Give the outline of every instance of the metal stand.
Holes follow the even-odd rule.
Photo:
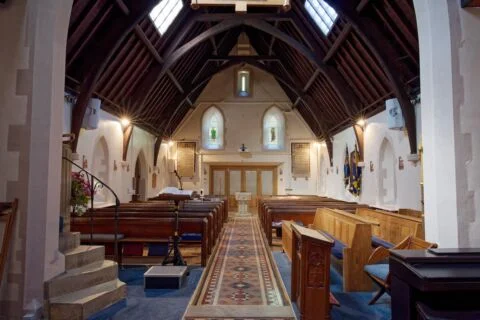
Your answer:
[[[179,235],[179,200],[174,200],[175,204],[175,230],[174,235],[171,239],[173,240],[172,246],[169,239],[169,251],[163,260],[162,265],[171,264],[175,266],[185,266],[187,265],[183,258],[179,249],[180,236]]]

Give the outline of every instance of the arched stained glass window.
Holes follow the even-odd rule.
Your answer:
[[[263,121],[263,144],[265,149],[270,150],[282,150],[284,147],[285,123],[284,116],[282,112],[279,108],[274,106],[267,110],[264,116]]]
[[[223,149],[223,140],[224,120],[222,114],[217,107],[213,106],[206,110],[203,116],[202,123],[202,134],[203,148],[212,150],[219,149]]]

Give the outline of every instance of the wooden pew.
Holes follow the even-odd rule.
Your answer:
[[[353,212],[359,207],[365,207],[365,205],[360,205],[356,203],[336,202],[323,202],[321,203],[316,203],[308,206],[297,204],[299,205],[276,207],[272,208],[268,207],[265,214],[264,214],[262,223],[268,240],[270,245],[272,244],[272,234],[271,229],[272,223],[284,220],[288,220],[301,221],[305,225],[311,224],[313,222],[317,208],[322,207],[340,209]]]
[[[130,243],[168,242],[170,237],[174,234],[175,228],[175,218],[145,218],[127,217],[118,219],[118,233],[124,235],[119,244]],[[179,233],[198,233],[202,235],[201,246],[201,265],[205,267],[208,256],[207,240],[208,230],[208,220],[205,218],[185,218],[181,217],[179,220]],[[102,217],[93,219],[93,234],[115,234],[115,226],[114,219],[110,217]],[[90,218],[86,217],[76,217],[71,223],[71,232],[80,232],[89,235],[91,231]],[[122,264],[120,259],[119,264]]]
[[[379,223],[379,225],[372,228],[372,246],[377,247],[381,245],[387,248],[390,248],[399,243],[408,236],[413,236],[417,238],[424,239],[424,233],[421,219],[409,216],[403,215],[381,210],[375,210],[367,208],[357,208],[356,215],[370,219]]]
[[[318,230],[334,240],[334,246],[332,249],[332,254],[337,260],[342,262],[341,271],[344,279],[343,284],[344,291],[348,292],[353,291],[368,291],[372,289],[372,284],[368,277],[363,271],[364,268],[372,251],[371,244],[372,224],[363,218],[354,215],[347,212],[325,208],[318,208],[314,221],[310,228]]]
[[[223,226],[223,219],[216,207],[211,209],[207,207],[202,207],[198,206],[196,207],[192,207],[182,208],[178,211],[185,214],[192,213],[204,213],[207,218],[209,219],[209,223],[213,229],[213,234],[214,238],[212,240],[214,244],[215,244]],[[160,212],[174,212],[174,208],[169,206],[138,205],[128,204],[130,205],[121,205],[118,210],[120,216],[124,216],[128,212],[153,212],[151,213]],[[113,215],[115,208],[109,207],[108,208],[94,209],[94,216],[97,216],[104,212],[107,212]]]
[[[398,211],[398,214],[403,215],[414,217],[422,219],[424,216],[422,211],[415,210],[411,209],[400,208]]]
[[[208,255],[212,252],[213,248],[215,245],[219,235],[214,227],[213,216],[211,212],[179,212],[179,218],[206,218],[208,223],[208,228],[206,238]],[[145,211],[139,211],[127,210],[123,209],[126,211],[119,211],[119,218],[175,218],[175,212]],[[93,214],[93,219],[102,218],[110,218],[114,219],[114,212],[106,211],[98,211]],[[90,217],[90,214],[87,214],[82,217]],[[72,216],[71,219],[74,220],[78,217]],[[179,234],[182,236],[182,233]]]

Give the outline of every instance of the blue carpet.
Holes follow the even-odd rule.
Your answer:
[[[342,276],[333,268],[331,268],[331,284],[330,289],[342,306],[332,308],[331,316],[333,320],[351,319],[360,320],[378,320],[391,319],[391,313],[390,298],[387,293],[379,299],[375,305],[369,307],[368,303],[374,295],[374,292],[351,292],[347,293],[343,292]],[[288,293],[290,294],[291,286],[291,264],[285,254],[280,252],[273,252],[274,258]],[[294,303],[294,310],[299,318],[298,309]]]
[[[200,279],[204,268],[196,267],[189,268],[190,273],[184,286],[180,289],[154,289],[144,290],[143,283],[143,274],[149,269],[145,266],[139,266],[137,267],[130,267],[120,271],[119,279],[127,284],[127,299],[126,306],[122,308],[110,308],[102,311],[89,318],[89,320],[144,320],[151,319],[174,320],[179,320],[185,311],[189,301]]]
[[[148,319],[179,320],[183,314],[203,272],[203,267],[192,267],[186,283],[181,289],[171,289],[143,290],[143,275],[147,269],[144,265],[120,270],[119,278],[127,284],[127,299],[104,310],[92,316],[88,320],[144,320]],[[366,292],[344,293],[342,285],[342,277],[331,267],[331,290],[340,303],[342,307],[334,307],[331,315],[333,320],[349,319],[362,320],[376,320],[391,319],[390,298],[386,293],[374,306],[369,306],[368,302],[375,292]],[[274,251],[273,255],[285,286],[290,295],[291,286],[291,264],[283,253]],[[294,310],[299,319],[299,314],[296,304],[294,304]]]

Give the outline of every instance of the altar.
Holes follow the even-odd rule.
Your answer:
[[[235,198],[238,204],[238,213],[241,214],[248,214],[248,203],[251,199],[251,193],[249,192],[236,192],[235,194]]]

